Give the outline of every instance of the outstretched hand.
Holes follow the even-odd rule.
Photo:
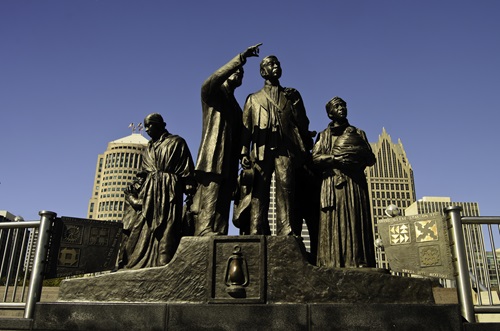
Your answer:
[[[258,44],[253,46],[248,47],[242,54],[243,59],[244,58],[251,57],[257,57],[259,53],[259,47],[263,44],[261,43]]]

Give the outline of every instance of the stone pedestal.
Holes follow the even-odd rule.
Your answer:
[[[289,330],[462,330],[462,323],[458,305],[435,305],[432,288],[435,283],[428,279],[397,277],[376,269],[329,269],[316,267],[307,262],[302,241],[293,237],[249,236],[224,236],[220,237],[184,237],[174,258],[167,266],[131,271],[121,271],[96,277],[67,280],[61,284],[59,301],[55,303],[39,303],[35,313],[34,330]]]
[[[376,269],[332,269],[315,267],[306,261],[304,248],[300,240],[291,236],[276,237],[272,236],[225,236],[221,237],[184,237],[175,256],[169,264],[163,267],[118,272],[94,277],[66,280],[60,285],[59,301],[124,302],[240,303],[392,303],[405,304],[409,303],[430,304],[434,303],[431,279],[396,277]],[[248,284],[244,287],[246,297],[234,297],[227,293],[226,269],[235,247],[239,247],[248,269]]]

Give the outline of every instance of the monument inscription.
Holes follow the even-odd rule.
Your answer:
[[[454,279],[453,269],[445,218],[439,212],[426,214],[407,216],[403,216],[383,219],[378,222],[379,233],[384,244],[384,248],[392,271],[439,278]]]

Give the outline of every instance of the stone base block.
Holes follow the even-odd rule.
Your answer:
[[[57,330],[61,331],[86,330],[98,331],[103,330],[187,330],[287,330],[340,330],[344,331],[357,330],[383,331],[392,330],[404,331],[423,330],[462,330],[462,323],[458,305],[412,304],[181,304],[107,303],[73,303],[41,303],[36,306],[33,330]]]
[[[21,317],[19,318],[6,318],[0,317],[0,330],[32,330],[33,320],[31,319],[26,319]]]

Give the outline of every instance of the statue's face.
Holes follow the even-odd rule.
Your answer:
[[[261,65],[261,75],[263,78],[270,79],[278,79],[281,77],[282,71],[279,60],[278,59],[273,57],[270,57],[263,60],[264,61]]]
[[[234,88],[236,88],[242,85],[243,76],[244,72],[242,68],[241,68],[236,71],[227,79],[228,85],[229,85]]]
[[[339,102],[332,104],[332,103],[328,105],[327,111],[328,117],[332,120],[345,120],[347,117],[347,108],[345,103]]]
[[[151,122],[147,117],[144,121],[144,125],[146,133],[154,140],[156,140],[160,138],[164,131],[164,127],[161,123],[155,122]]]

